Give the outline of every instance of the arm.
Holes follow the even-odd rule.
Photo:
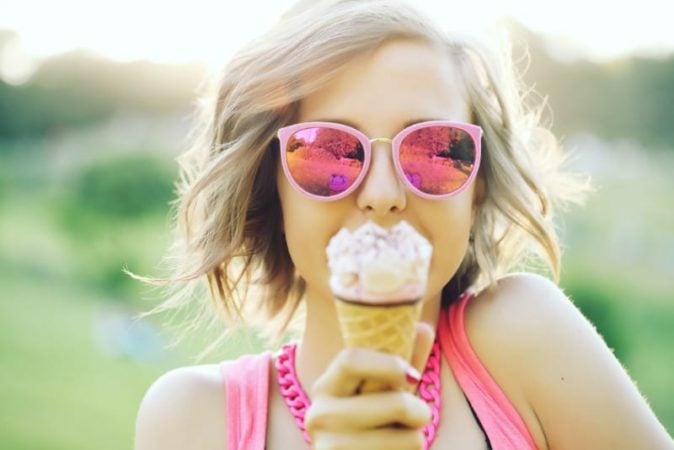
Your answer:
[[[507,339],[498,346],[506,351],[509,361],[523,361],[525,364],[512,364],[513,376],[518,379],[523,393],[541,423],[549,448],[556,449],[674,449],[674,443],[620,363],[593,326],[555,285],[542,277],[527,275],[518,275],[505,280],[499,300],[501,313],[492,320],[494,329]],[[507,309],[511,314],[503,315]]]
[[[136,421],[135,450],[172,450],[196,448],[205,450],[216,449],[221,450],[225,448],[225,403],[223,386],[216,366],[201,366],[176,369],[165,374],[155,381],[146,394],[141,404]]]

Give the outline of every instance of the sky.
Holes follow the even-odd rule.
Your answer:
[[[20,36],[0,48],[0,78],[18,84],[28,78],[42,58],[77,48],[91,49],[108,57],[122,61],[145,59],[169,63],[200,62],[216,67],[224,63],[235,50],[271,25],[293,0],[192,0],[188,1],[117,0],[113,2],[66,0],[0,0],[0,29],[14,29]],[[473,0],[460,2],[455,0],[414,0],[415,4],[451,29],[488,36],[494,28],[494,23],[504,16],[512,17],[533,31],[542,34],[549,40],[551,50],[562,58],[582,57],[597,61],[603,61],[636,53],[658,56],[674,52],[674,28],[661,0],[642,0],[635,2],[568,0],[554,2],[525,0]]]

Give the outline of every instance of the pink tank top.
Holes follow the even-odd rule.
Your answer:
[[[536,449],[535,442],[521,417],[479,359],[471,346],[464,328],[464,311],[467,303],[474,295],[467,293],[441,313],[437,330],[442,350],[456,379],[476,414],[494,450],[519,450]],[[268,393],[272,353],[266,352],[259,355],[244,356],[234,361],[223,362],[220,367],[224,385],[226,404],[227,450],[264,450],[266,441],[266,427],[268,408]]]
[[[472,348],[465,330],[464,317],[465,308],[469,300],[475,296],[471,293],[466,293],[448,308],[448,312],[441,314],[438,325],[438,332],[441,348],[459,385],[468,399],[492,445],[493,449],[520,449],[524,450],[537,448],[535,442],[521,417],[504,393],[486,369]]]

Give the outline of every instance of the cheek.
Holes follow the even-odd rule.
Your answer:
[[[447,201],[445,205],[436,209],[431,220],[425,221],[429,233],[433,242],[433,253],[429,283],[429,294],[435,294],[440,292],[444,286],[456,273],[466,254],[470,232],[472,204],[470,195],[462,196]]]
[[[328,280],[327,260],[325,249],[330,238],[335,233],[334,229],[340,226],[333,209],[334,205],[327,203],[317,202],[307,198],[293,189],[281,173],[281,178],[277,182],[283,217],[283,227],[290,256],[299,275],[313,288],[318,287],[322,290],[327,290]]]

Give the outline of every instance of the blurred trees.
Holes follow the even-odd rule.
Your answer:
[[[538,95],[549,98],[554,130],[564,136],[577,132],[586,132],[595,134],[609,140],[631,138],[646,146],[673,149],[674,131],[671,119],[674,115],[674,55],[661,59],[652,59],[641,57],[626,58],[600,64],[584,60],[562,61],[553,58],[542,39],[515,22],[508,22],[508,26],[516,41],[514,54],[517,60],[526,51],[530,56],[520,63],[520,70],[524,72],[523,79],[528,86],[533,86]]]
[[[205,68],[195,65],[178,65],[170,67],[145,61],[122,63],[110,61],[88,51],[76,50],[44,60],[34,74],[26,83],[16,86],[8,84],[0,79],[0,139],[11,139],[42,136],[58,130],[92,124],[108,118],[114,114],[129,112],[162,115],[188,109],[195,96],[195,91],[205,72]],[[0,33],[0,48],[6,39],[7,33]]]
[[[119,111],[129,111],[158,114],[188,109],[206,69],[193,65],[167,66],[143,61],[116,63],[84,51],[74,51],[45,60],[25,85],[13,86],[0,81],[0,138],[12,138],[41,135],[60,128],[84,125],[102,120]],[[533,85],[538,94],[548,97],[554,119],[553,126],[556,132],[566,135],[580,131],[591,132],[605,138],[633,138],[649,146],[665,146],[674,141],[674,127],[670,126],[674,113],[674,56],[662,59],[633,58],[598,64],[583,60],[563,62],[552,58],[541,38],[514,22],[507,22],[516,41],[515,58],[521,57],[522,52],[528,51],[530,56],[524,76],[527,85]],[[524,42],[527,51],[520,47]]]
[[[165,212],[168,204],[172,197],[172,183],[176,175],[173,167],[168,161],[149,154],[132,155],[98,160],[78,173],[70,183],[68,204],[87,216],[108,222],[116,220],[122,221],[135,220],[156,212]]]
[[[142,241],[148,228],[151,234],[163,234],[169,215],[169,203],[173,196],[172,188],[176,175],[176,170],[172,163],[164,157],[148,153],[109,156],[95,160],[73,174],[72,178],[63,184],[51,204],[51,210],[70,246],[74,265],[80,281],[101,289],[120,301],[131,299],[138,295],[139,284],[122,272],[122,268],[127,266],[135,270],[147,266],[146,259],[153,255]]]

